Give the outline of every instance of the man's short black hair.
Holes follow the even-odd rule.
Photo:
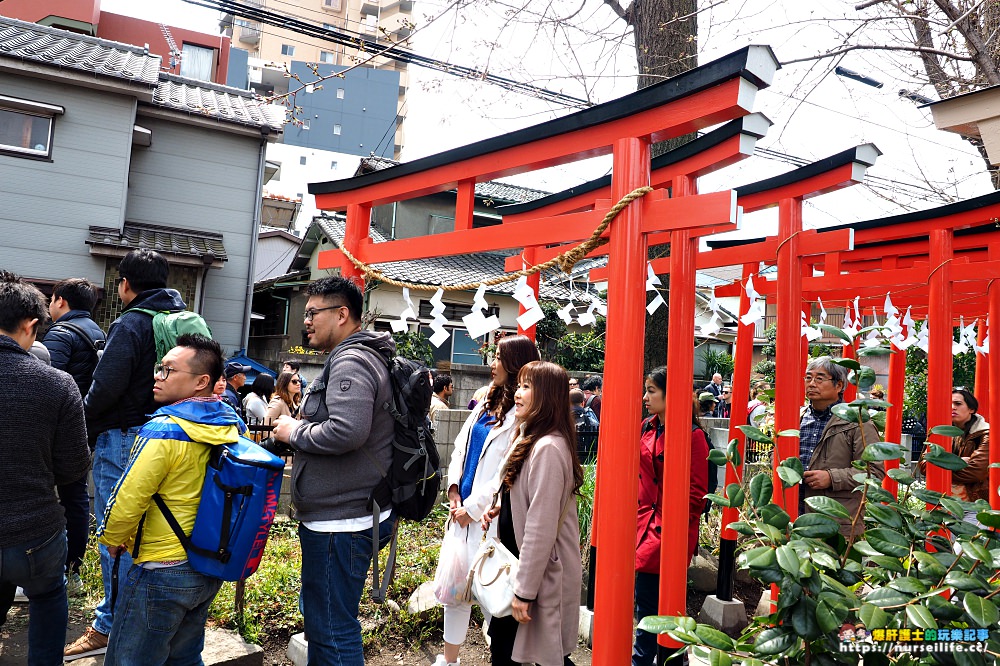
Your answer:
[[[585,391],[589,391],[593,392],[602,388],[603,384],[603,378],[599,375],[594,375],[586,378],[582,384],[581,388]]]
[[[195,355],[193,360],[194,366],[192,370],[202,374],[209,374],[212,386],[218,381],[223,372],[223,356],[221,346],[214,340],[198,334],[181,334],[176,341],[176,346],[188,348],[195,350]]]
[[[361,290],[355,282],[346,278],[335,276],[320,279],[311,283],[306,289],[306,295],[311,296],[320,296],[331,301],[341,301],[341,304],[347,306],[350,315],[353,320],[360,322],[363,308],[363,295]]]
[[[287,365],[293,372],[298,373],[300,369],[300,362],[292,360],[288,360],[283,363],[283,365]]]
[[[48,309],[45,297],[37,287],[25,281],[19,275],[0,269],[0,331],[14,333],[22,323],[28,320],[38,319],[40,324],[48,321]]]
[[[135,249],[128,253],[121,261],[118,266],[119,275],[128,279],[132,291],[139,293],[147,290],[166,287],[169,273],[169,265],[166,259],[157,252],[146,249]]]
[[[452,377],[448,374],[439,374],[434,378],[433,389],[433,393],[439,393],[449,386],[452,385],[453,381]]]
[[[98,287],[89,280],[82,278],[68,278],[57,283],[53,289],[53,296],[64,299],[71,310],[81,310],[92,312],[98,300]]]

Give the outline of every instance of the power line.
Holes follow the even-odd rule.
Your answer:
[[[359,33],[321,27],[307,21],[232,0],[183,0],[187,3],[213,9],[284,29],[310,37],[320,39],[384,57],[469,79],[485,81],[511,91],[518,92],[565,106],[581,108],[591,106],[592,102],[492,74],[488,72],[427,57],[395,45],[387,47]]]

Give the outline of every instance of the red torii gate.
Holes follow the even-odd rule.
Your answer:
[[[821,296],[828,305],[860,296],[865,307],[880,306],[893,287],[907,287],[899,292],[897,307],[913,306],[919,316],[933,306],[935,314],[930,318],[928,366],[928,424],[933,425],[949,424],[952,326],[957,315],[981,316],[988,310],[990,328],[1000,325],[1000,246],[993,230],[982,231],[984,227],[996,225],[1000,209],[1000,193],[992,194],[930,210],[817,230],[821,233],[854,229],[855,249],[845,252],[831,252],[807,261],[812,266],[821,267],[826,275],[801,279],[803,295],[809,301]],[[893,403],[887,414],[887,439],[897,442],[901,434],[903,381],[905,372],[905,354],[899,349],[890,364],[889,401]],[[932,465],[928,469],[928,488],[946,493],[950,491],[951,472]],[[1000,474],[995,468],[990,470],[991,506],[1000,506],[997,490]],[[989,386],[1000,386],[1000,363],[989,363]],[[754,285],[761,295],[777,293],[780,299],[780,285],[770,282]],[[989,390],[988,413],[1000,414],[1000,396]],[[717,288],[716,295],[735,295],[739,285]],[[864,283],[856,288],[844,288],[846,274]],[[972,294],[960,308],[951,300],[955,294]],[[1000,446],[990,446],[991,462],[1000,460]],[[934,434],[935,441],[950,450],[951,440]],[[981,359],[977,366],[978,381],[987,373]],[[739,249],[740,241],[718,243],[729,249]],[[990,354],[1000,351],[991,335]],[[887,480],[887,488],[895,491],[895,483]],[[953,282],[968,285],[955,290]]]
[[[618,100],[527,129],[349,180],[310,184],[309,191],[316,196],[318,209],[347,210],[347,229],[342,247],[366,264],[562,242],[588,236],[601,215],[583,215],[551,226],[521,222],[473,230],[471,201],[475,183],[612,152],[614,158],[611,196],[617,200],[650,183],[649,144],[748,114],[757,90],[768,85],[778,65],[769,47],[748,48]],[[641,350],[644,330],[646,234],[668,231],[686,278],[674,277],[677,297],[694,299],[693,258],[697,241],[691,230],[704,225],[730,230],[736,221],[735,192],[696,195],[691,178],[679,177],[673,184],[673,199],[652,195],[626,208],[610,226],[610,248],[617,265],[609,283],[607,394],[602,411],[624,439],[619,444],[599,448],[598,485],[613,488],[631,513],[637,501],[638,450],[631,435],[640,419],[639,405],[632,393],[642,375]],[[602,542],[607,544],[598,557],[593,661],[602,664],[625,663],[631,647],[634,559],[634,520],[614,516],[616,507],[607,502],[597,508]],[[458,187],[455,232],[373,245],[368,238],[371,207]],[[360,279],[360,271],[337,249],[320,253],[320,269],[340,268],[345,275]],[[677,521],[665,519],[664,532],[686,533],[686,516]],[[693,322],[674,339],[693,340]],[[673,585],[685,588],[685,573],[682,569]],[[692,360],[688,353],[686,374],[690,375]],[[685,495],[687,483],[680,483],[681,491]]]

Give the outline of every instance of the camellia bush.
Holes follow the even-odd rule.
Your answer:
[[[856,477],[865,515],[851,515],[841,503],[822,495],[805,499],[810,511],[794,520],[775,500],[780,493],[786,504],[791,498],[790,490],[801,482],[804,470],[798,458],[784,459],[776,469],[781,488],[775,488],[771,474],[759,474],[728,486],[724,494],[708,496],[717,505],[739,508],[741,519],[730,526],[741,535],[738,566],[762,583],[778,585],[775,612],[757,619],[736,639],[689,617],[656,616],[644,618],[638,626],[650,632],[664,633],[706,657],[712,666],[780,664],[857,664],[864,653],[864,664],[954,664],[958,666],[993,664],[1000,652],[1000,511],[991,511],[986,501],[966,502],[924,488],[904,466],[887,472],[898,484],[898,498],[887,492],[868,470],[868,463],[903,459],[903,448],[894,442],[867,442]],[[860,423],[870,419],[869,409],[889,407],[885,401],[862,399],[832,407],[839,418]],[[932,443],[924,455],[928,462],[953,471],[967,467],[965,460]],[[949,652],[920,652],[911,647],[946,637],[950,640],[973,641]],[[714,462],[740,467],[741,457],[734,439],[725,451],[712,451]],[[836,519],[863,521],[864,531],[856,530],[857,538],[845,539]],[[858,627],[880,640],[856,642],[841,638],[843,629]],[[869,369],[857,366],[849,379],[865,391]],[[742,426],[748,439],[771,443],[770,437],[754,427]],[[934,434],[957,437],[962,431],[950,425],[931,428]],[[973,512],[981,527],[963,520],[967,512]],[[779,436],[797,436],[797,431],[783,431]]]

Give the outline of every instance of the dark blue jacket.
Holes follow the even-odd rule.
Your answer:
[[[245,416],[242,402],[237,392],[232,385],[227,382],[226,389],[220,399],[231,407],[241,419],[245,420]]]
[[[0,547],[5,548],[22,544],[62,532],[65,526],[64,512],[56,496],[55,486],[73,482],[84,477],[91,465],[80,395],[70,375],[38,361],[8,336],[0,335],[0,381],[4,394],[3,417],[0,421],[0,441],[5,445],[5,455],[0,456],[0,507]]]
[[[50,353],[51,365],[72,375],[82,395],[87,395],[98,360],[94,343],[105,341],[105,334],[91,318],[89,312],[82,310],[71,310],[59,318],[48,331],[41,342]],[[69,322],[83,331],[87,339],[68,327],[58,325]]]
[[[153,400],[153,366],[157,362],[151,316],[134,309],[144,308],[160,311],[179,311],[186,308],[177,290],[159,288],[145,291],[137,295],[110,327],[104,353],[95,370],[91,387],[84,400],[88,430],[94,440],[99,433],[118,428],[125,429],[143,425],[157,408]]]

